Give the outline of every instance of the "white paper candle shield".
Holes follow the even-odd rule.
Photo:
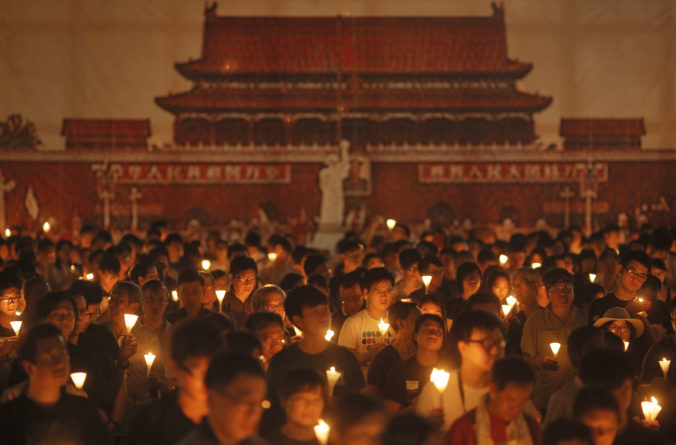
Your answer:
[[[70,376],[74,384],[78,389],[82,389],[86,380],[87,376],[87,372],[75,372],[70,374]]]
[[[138,316],[133,314],[124,314],[125,323],[128,333],[131,333],[132,329],[136,323],[138,318]]]
[[[499,261],[501,265],[503,265],[507,263],[509,258],[508,257],[508,256],[504,254],[500,254],[502,255],[499,255]]]
[[[432,280],[432,276],[430,275],[423,275],[422,278],[422,280],[424,284],[426,289],[428,288]]]
[[[669,360],[666,358],[662,358],[659,362],[659,364],[661,368],[665,378],[666,380],[670,365],[670,360]]]
[[[589,273],[589,278],[590,282],[594,282],[597,276],[597,275],[593,273]]]
[[[296,335],[297,336],[302,336],[302,331],[294,325],[293,328]]]
[[[322,419],[319,419],[319,423],[314,427],[314,431],[318,442],[322,445],[327,445],[328,441],[330,429],[329,425],[325,423]]]
[[[654,421],[659,414],[662,408],[659,404],[655,397],[653,396],[650,401],[643,401],[641,404],[642,409],[645,419],[649,421]]]
[[[513,307],[507,304],[503,304],[502,307],[502,311],[504,316],[507,317],[509,314],[512,308]]]
[[[153,353],[149,352],[148,353],[144,355],[144,357],[147,367],[147,376],[149,376],[151,371],[151,368],[156,358],[156,357]]]
[[[390,325],[389,324],[389,323],[383,321],[381,317],[379,324],[378,322],[378,325],[379,329],[382,335],[384,336],[388,330]]]
[[[393,230],[396,225],[396,220],[394,219],[387,219],[386,222],[387,227],[389,230]]]
[[[268,259],[270,262],[274,262],[277,258],[277,254],[273,252],[269,252],[271,253],[268,253]]]
[[[216,290],[216,295],[219,302],[221,304],[224,299],[226,291],[224,290]]]
[[[201,262],[202,269],[206,271],[210,270],[211,264],[210,260],[206,259],[203,259]]]
[[[550,347],[553,353],[555,358],[556,358],[560,349],[561,345],[560,343],[554,342],[552,343],[550,343]]]
[[[16,335],[18,336],[22,325],[22,321],[18,321],[11,321],[10,324]]]
[[[449,373],[441,369],[434,368],[431,374],[430,379],[440,393],[443,393],[447,386],[450,375]]]
[[[512,307],[517,303],[517,299],[514,296],[510,295],[505,299],[506,303]]]
[[[624,341],[623,344],[624,344],[624,348],[625,352],[627,351],[630,344],[630,342],[626,341]]]
[[[328,384],[329,394],[329,395],[333,395],[333,391],[339,379],[341,378],[342,374],[341,372],[335,370],[335,367],[330,367],[330,369],[326,370],[326,375]]]

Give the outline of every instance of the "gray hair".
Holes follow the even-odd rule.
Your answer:
[[[252,299],[252,304],[254,312],[259,311],[264,308],[265,304],[265,297],[272,293],[277,293],[281,295],[284,300],[286,299],[286,294],[284,290],[280,287],[276,285],[272,284],[267,284],[260,287],[254,291],[251,297]]]
[[[518,269],[513,272],[511,278],[512,284],[516,278],[519,277],[523,278],[524,280],[536,285],[542,284],[542,278],[540,274],[537,270],[531,268],[527,268],[523,267]]]

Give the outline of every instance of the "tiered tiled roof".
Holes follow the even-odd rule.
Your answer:
[[[327,17],[220,17],[215,15],[215,5],[207,9],[204,29],[202,54],[199,60],[176,64],[177,69],[185,76],[192,79],[250,74],[313,74],[347,72],[371,74],[414,73],[437,74],[497,74],[522,78],[532,69],[531,64],[508,59],[504,15],[501,7],[494,7],[494,15],[485,17],[357,17],[349,16]]]

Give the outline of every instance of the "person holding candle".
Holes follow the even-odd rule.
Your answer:
[[[664,338],[649,349],[644,360],[641,374],[640,381],[644,383],[651,383],[655,378],[662,379],[666,379],[667,384],[671,387],[676,387],[676,337],[673,333],[676,329],[676,300],[672,300],[669,305],[669,310],[670,322],[673,328],[672,333],[668,334]],[[661,367],[660,362],[665,362]],[[666,373],[662,366],[666,368]]]
[[[165,285],[159,280],[149,280],[144,283],[142,287],[143,299],[143,310],[141,318],[141,323],[154,331],[158,337],[160,344],[160,357],[169,357],[169,351],[171,331],[171,326],[164,318],[170,299],[169,292]],[[168,361],[163,359],[163,364],[165,368],[165,375],[169,376]]]
[[[276,313],[282,318],[284,324],[284,328],[288,335],[292,337],[296,335],[293,329],[293,325],[286,315],[284,308],[284,301],[286,297],[286,292],[279,286],[272,284],[266,284],[256,289],[251,296],[252,304],[254,313],[264,311]]]
[[[12,360],[14,359],[15,344],[18,339],[17,335],[12,327],[11,322],[17,319],[16,313],[20,296],[21,281],[18,276],[3,270],[0,274],[0,391],[3,391],[9,384],[9,377]]]
[[[318,422],[324,409],[327,392],[327,386],[325,380],[316,372],[309,369],[299,368],[289,372],[282,381],[280,388],[280,402],[286,414],[286,423],[280,428],[263,434],[263,438],[276,445],[320,445],[315,435],[314,427]]]
[[[274,235],[269,239],[270,251],[273,255],[274,261],[272,261],[264,268],[260,271],[260,279],[265,284],[274,284],[279,285],[284,277],[290,273],[296,273],[300,272],[294,266],[292,259],[292,246],[288,239],[278,235]]]
[[[355,353],[361,365],[367,367],[376,354],[392,341],[392,333],[387,329],[381,330],[387,321],[387,312],[393,301],[393,291],[394,280],[391,274],[384,268],[376,268],[366,272],[363,281],[363,293],[366,304],[366,308],[348,318],[342,326],[337,343]]]
[[[257,427],[262,415],[266,392],[266,383],[265,374],[257,360],[245,354],[229,353],[221,353],[214,357],[209,366],[204,379],[207,395],[208,412],[201,424],[179,442],[180,445],[263,445],[268,443],[256,435]]]
[[[623,351],[601,350],[590,350],[582,359],[580,367],[580,378],[585,386],[601,388],[611,392],[617,402],[619,410],[619,426],[614,445],[666,445],[666,441],[661,434],[645,426],[640,422],[634,419],[630,413],[630,409],[634,394],[633,379],[630,360]],[[658,416],[658,422],[662,418]]]
[[[255,260],[244,256],[240,256],[232,259],[230,266],[230,277],[231,287],[226,293],[225,299],[223,301],[223,311],[231,313],[234,317],[237,326],[243,326],[246,317],[254,311],[252,299],[252,294],[257,287],[258,279],[258,267]]]
[[[251,333],[257,336],[261,344],[263,358],[263,368],[267,371],[271,358],[282,350],[287,342],[287,337],[284,328],[284,324],[281,318],[277,313],[263,311],[251,314],[247,319],[245,325],[245,329]]]
[[[512,273],[512,285],[515,297],[518,303],[515,304],[507,319],[507,354],[521,355],[521,347],[520,345],[524,326],[527,318],[537,311],[540,307],[538,303],[538,291],[542,284],[542,278],[538,271],[528,268],[519,268]]]
[[[509,294],[510,286],[509,275],[499,266],[490,266],[483,272],[481,284],[479,290],[491,293],[497,297],[500,301],[502,305]]]
[[[413,338],[413,334],[417,319],[420,315],[420,310],[414,303],[401,301],[393,303],[388,312],[389,318],[392,329],[395,333],[395,337],[393,341],[379,352],[372,361],[369,367],[367,375],[367,392],[382,395],[387,375],[396,365],[409,358],[415,354],[416,347]]]
[[[538,380],[533,393],[533,402],[538,409],[545,410],[548,398],[574,377],[574,373],[567,353],[566,340],[572,331],[587,324],[587,314],[581,309],[573,305],[573,276],[564,269],[554,268],[546,272],[543,279],[550,302],[548,306],[537,311],[528,318],[524,326],[521,342],[521,349],[524,356],[536,369]],[[558,343],[563,345],[555,358],[550,343]]]
[[[329,342],[324,338],[330,325],[330,317],[327,299],[321,292],[311,286],[304,286],[290,292],[284,303],[286,312],[291,320],[303,333],[301,340],[282,350],[271,358],[268,370],[269,380],[273,389],[279,389],[282,379],[290,370],[301,367],[312,369],[322,375],[332,367],[343,374],[336,387],[335,394],[347,393],[359,391],[364,385],[364,379],[356,357],[346,348]]]
[[[540,443],[541,435],[540,425],[537,420],[524,412],[535,383],[535,375],[529,364],[519,357],[508,357],[497,361],[492,369],[488,393],[483,396],[476,408],[469,411],[455,421],[446,436],[446,443],[450,445],[470,445],[491,443],[500,444],[504,443],[530,445]]]
[[[466,261],[458,266],[456,274],[457,286],[458,286],[457,297],[448,300],[446,309],[449,318],[454,319],[460,314],[467,309],[467,300],[478,291],[481,283],[481,272],[478,266],[472,261]]]
[[[346,319],[351,316],[364,309],[364,297],[361,283],[362,275],[362,270],[356,270],[346,274],[342,274],[338,280],[338,300],[337,309],[332,313],[331,322],[331,327],[334,332],[339,333]]]
[[[449,293],[443,288],[444,279],[443,272],[444,274],[443,264],[439,258],[430,255],[423,258],[419,263],[419,269],[421,274],[431,276],[431,280],[427,288],[424,287],[419,289],[408,295],[414,302],[419,302],[426,295],[430,295],[435,297],[441,301],[446,302],[450,297]]]
[[[403,277],[394,287],[394,297],[395,301],[399,301],[404,298],[406,298],[415,291],[422,288],[424,292],[425,287],[422,280],[419,268],[419,264],[422,259],[422,257],[418,250],[414,248],[409,248],[402,250],[399,254],[399,264],[403,273]]]
[[[59,328],[49,323],[40,323],[28,329],[17,349],[18,357],[28,376],[28,385],[22,393],[10,401],[0,405],[0,428],[3,443],[12,444],[37,443],[75,443],[85,445],[103,445],[112,443],[109,433],[96,407],[88,399],[68,393],[64,388],[70,377],[70,366],[66,343]]]
[[[451,369],[448,360],[444,361],[440,353],[444,344],[446,327],[443,318],[433,314],[422,314],[416,321],[413,333],[413,341],[416,347],[415,355],[394,366],[387,375],[382,393],[385,400],[385,404],[389,411],[396,411],[413,408],[422,389],[429,380],[433,368],[437,367]]]
[[[454,321],[449,338],[452,350],[460,357],[460,368],[450,372],[449,380],[444,392],[440,395],[436,387],[430,383],[424,385],[416,406],[416,412],[423,416],[430,418],[442,426],[442,431],[447,431],[455,420],[471,409],[475,408],[484,394],[488,391],[491,370],[494,363],[503,356],[505,343],[503,334],[501,321],[495,316],[486,312],[476,311],[467,311]]]
[[[624,308],[620,307],[614,307],[607,310],[601,318],[597,319],[594,323],[594,327],[599,327],[611,333],[621,339],[625,345],[629,344],[625,351],[630,356],[634,375],[638,377],[640,373],[644,357],[654,342],[651,328],[646,318],[640,319],[632,318]]]

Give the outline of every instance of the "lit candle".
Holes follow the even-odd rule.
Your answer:
[[[630,343],[627,341],[622,342],[624,343],[624,348],[625,352],[627,351]]]
[[[553,353],[555,358],[556,358],[560,349],[561,345],[560,343],[556,342],[552,342],[551,344],[550,342],[550,347]]]
[[[128,333],[131,333],[132,328],[133,328],[136,323],[138,316],[133,314],[124,314],[124,317],[125,323]]]
[[[642,411],[646,420],[650,421],[654,421],[660,412],[662,408],[659,404],[656,398],[653,396],[650,401],[645,401],[641,402]]]
[[[18,320],[16,321],[11,321],[10,324],[16,335],[18,336],[22,325],[22,321]]]
[[[148,353],[144,355],[144,357],[147,367],[147,377],[151,376],[150,375],[152,365],[154,362],[156,357],[153,353],[149,352]]]
[[[51,230],[51,226],[49,222],[46,221],[43,225],[43,230],[45,233],[50,231]]]
[[[510,295],[504,300],[512,307],[517,303],[517,299],[514,296]]]
[[[502,255],[499,255],[499,261],[501,265],[505,265],[508,261],[508,256],[504,254],[500,254]]]
[[[266,361],[266,360],[265,356],[261,354],[258,358],[262,365],[264,365]]]
[[[329,425],[325,423],[322,419],[319,419],[319,423],[314,427],[314,431],[318,442],[322,445],[326,445],[328,442],[330,428]]]
[[[426,293],[428,290],[428,288],[432,280],[432,276],[430,275],[423,275],[422,278],[423,284],[424,282]]]
[[[293,328],[295,332],[296,336],[302,336],[302,331],[294,325]]]
[[[431,374],[430,379],[439,392],[440,394],[440,406],[444,407],[443,406],[443,393],[447,386],[450,375],[449,373],[441,369],[434,368]]]
[[[274,262],[277,258],[277,254],[275,252],[272,252],[268,253],[268,259],[270,262]]]
[[[207,259],[203,259],[201,262],[202,269],[206,271],[207,271],[210,269],[211,265],[211,261]]]
[[[70,376],[74,384],[78,389],[82,389],[86,380],[87,376],[87,372],[75,372],[70,374]]]
[[[378,326],[382,336],[385,336],[389,328],[389,323],[383,321],[383,320],[381,317],[379,324],[378,322]]]
[[[216,290],[216,294],[219,304],[219,312],[222,312],[222,303],[224,299],[226,291],[224,290]]]
[[[5,231],[5,237],[7,237],[7,238],[11,236],[11,230],[8,228],[6,228]]]
[[[17,317],[21,315],[21,312],[20,311],[16,311],[15,314]]]
[[[536,269],[541,267],[541,263],[539,262],[534,262],[531,264],[531,268],[534,269]]]
[[[329,329],[326,333],[325,338],[326,341],[330,341],[333,337],[335,333],[334,332],[334,331]]]
[[[333,395],[333,392],[336,384],[340,378],[341,378],[342,374],[341,372],[335,370],[335,367],[331,366],[330,369],[326,370],[326,374],[328,385],[329,395]]]
[[[172,295],[172,299],[174,302],[178,302],[179,298],[177,290],[172,290],[171,295]]]
[[[513,307],[507,304],[503,304],[502,307],[502,311],[505,317],[507,317],[509,314],[512,308]]]
[[[659,362],[659,364],[666,380],[667,376],[670,366],[670,360],[669,360],[666,358],[662,358]]]
[[[593,273],[590,273],[588,274],[590,282],[594,282],[597,276],[597,275]]]

